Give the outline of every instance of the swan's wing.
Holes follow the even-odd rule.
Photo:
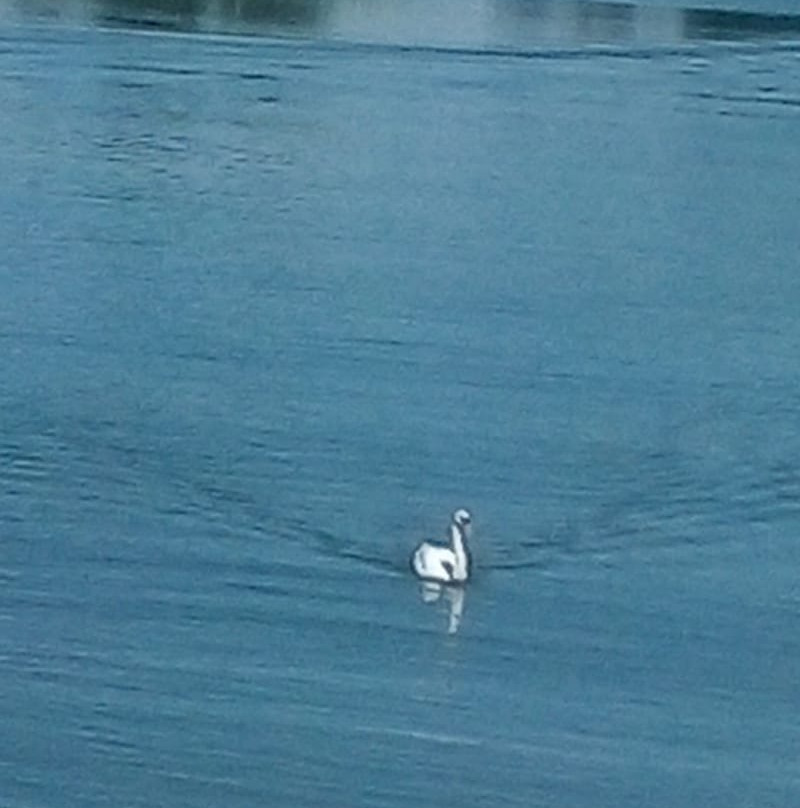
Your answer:
[[[445,582],[453,581],[453,574],[455,567],[455,560],[452,551],[447,548],[425,542],[419,546],[412,556],[412,568],[420,577]]]
[[[416,548],[412,556],[412,566],[417,573],[422,576],[429,574],[429,569],[432,558],[432,550],[435,549],[431,544],[424,542]]]

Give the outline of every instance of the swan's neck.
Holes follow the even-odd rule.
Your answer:
[[[469,573],[469,555],[466,542],[466,538],[461,529],[456,524],[452,524],[450,528],[452,549],[454,553],[456,562],[456,568],[454,571],[454,577],[458,580],[466,580]]]

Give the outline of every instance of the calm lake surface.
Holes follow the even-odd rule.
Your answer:
[[[5,808],[65,806],[491,806],[783,808],[800,804],[800,465],[800,20],[778,4],[733,4],[735,11],[535,2],[433,4],[295,3],[250,16],[223,2],[176,14],[158,3],[11,3],[0,3],[0,691],[0,804]],[[473,511],[475,578],[464,592],[423,593],[407,568],[408,554],[419,539],[444,537],[451,510],[464,504]]]

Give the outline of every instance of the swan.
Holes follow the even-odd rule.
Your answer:
[[[453,513],[450,529],[450,546],[442,546],[424,542],[417,547],[411,557],[411,566],[414,573],[423,580],[444,583],[462,583],[468,580],[470,572],[470,556],[467,544],[471,531],[472,520],[470,513],[461,507]]]

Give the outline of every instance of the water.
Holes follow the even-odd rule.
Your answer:
[[[327,11],[325,18],[251,20],[227,12],[170,21],[166,4],[40,4],[28,13],[5,3],[0,38],[3,138],[0,147],[0,696],[0,806],[348,805],[788,806],[800,800],[796,722],[800,530],[798,136],[800,125],[800,25],[776,4],[707,16],[724,22],[713,30],[674,25],[700,12],[623,6],[638,27],[601,26],[613,9],[592,4],[514,4],[542,25],[514,26],[498,11],[455,36],[438,27],[444,3],[409,29],[398,6],[383,3],[384,17],[344,3],[293,7]],[[465,592],[424,598],[405,565],[416,540],[444,534],[450,510],[465,504],[476,517],[476,577]]]

